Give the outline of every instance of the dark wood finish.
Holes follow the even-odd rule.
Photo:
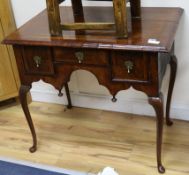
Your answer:
[[[71,0],[72,4],[73,15],[74,17],[75,22],[84,22],[85,21],[84,18],[83,10],[82,1],[80,0]]]
[[[35,152],[37,149],[37,139],[33,123],[28,107],[27,100],[27,94],[31,88],[31,86],[29,86],[21,85],[19,92],[19,96],[20,102],[26,118],[28,124],[32,135],[33,141],[33,146],[29,149],[31,153]]]
[[[126,73],[124,77],[126,78],[122,77],[124,81],[113,81],[112,75],[111,71],[116,69],[113,67],[117,65],[110,64],[112,63],[112,52],[108,50],[99,50],[98,53],[106,53],[104,54],[97,54],[98,56],[96,59],[90,58],[89,62],[84,62],[79,63],[74,61],[70,59],[70,62],[66,61],[67,62],[59,62],[55,61],[52,52],[49,56],[49,60],[54,60],[49,64],[53,64],[54,70],[55,68],[55,73],[52,75],[47,74],[43,74],[43,72],[39,72],[38,74],[31,74],[25,73],[26,68],[23,60],[25,59],[22,50],[28,48],[25,46],[14,46],[15,55],[19,58],[18,63],[22,84],[30,86],[33,82],[38,81],[41,79],[48,83],[52,84],[57,90],[61,90],[64,84],[68,82],[70,78],[72,72],[79,69],[83,69],[87,70],[91,72],[95,75],[99,82],[101,84],[107,87],[112,95],[114,96],[121,90],[130,88],[132,85],[136,89],[144,92],[150,96],[157,96],[158,92],[159,82],[157,81],[158,73],[158,57],[159,57],[157,53],[153,52],[147,55],[147,59],[149,59],[148,63],[150,68],[148,71],[149,77],[148,82],[143,82],[137,78],[139,77],[133,78],[136,81],[131,81],[131,79],[128,79],[128,75]],[[105,55],[109,55],[108,59],[109,63],[106,67],[104,64],[105,60]],[[70,58],[74,55],[70,51],[70,55],[64,54],[66,55],[65,59]],[[87,55],[93,55],[91,54],[98,51],[96,50],[92,51],[90,48],[87,52],[92,52]],[[44,50],[48,50],[49,49],[54,50],[49,47],[45,47]],[[37,46],[33,46],[33,51],[35,52]],[[134,56],[138,53],[134,52]],[[125,68],[124,72],[128,69]],[[65,48],[62,49],[65,50]],[[31,53],[32,55],[32,50]]]
[[[170,80],[168,92],[168,94],[166,108],[166,124],[169,126],[171,126],[173,123],[170,118],[170,106],[172,95],[173,90],[176,76],[177,68],[177,57],[175,55],[171,55],[170,64],[171,71]]]
[[[26,73],[29,74],[47,75],[53,75],[54,73],[54,69],[53,64],[51,58],[52,60],[51,54],[51,50],[45,47],[25,47],[22,49],[23,55],[23,59],[25,70]],[[36,56],[39,60],[40,58],[40,62],[38,64],[35,60],[35,58]]]
[[[77,33],[68,31],[63,33],[63,36],[52,36],[48,28],[48,22],[47,11],[44,11],[5,39],[4,43],[13,45],[22,84],[20,94],[22,105],[24,111],[32,133],[34,145],[32,150],[36,150],[36,138],[35,133],[27,105],[25,94],[29,91],[32,83],[41,80],[51,84],[59,91],[59,95],[62,96],[61,89],[65,86],[66,93],[68,100],[68,108],[72,107],[68,84],[72,72],[79,69],[83,69],[89,71],[95,75],[98,80],[99,84],[106,86],[109,90],[113,97],[111,101],[116,102],[116,94],[121,90],[125,90],[131,87],[137,90],[144,92],[149,98],[149,103],[155,108],[157,119],[157,163],[159,172],[163,173],[164,171],[161,160],[161,150],[163,123],[163,106],[162,95],[160,92],[161,85],[167,65],[170,61],[171,67],[171,80],[168,93],[166,119],[167,117],[167,124],[170,124],[169,111],[171,98],[176,72],[176,58],[173,52],[174,42],[174,38],[179,21],[182,14],[182,9],[176,8],[142,8],[141,15],[142,20],[136,18],[131,21],[134,28],[128,39],[119,39],[109,31],[87,31],[84,33]],[[86,21],[95,21],[101,19],[103,13],[103,20],[113,21],[114,16],[111,11],[111,8],[103,7],[92,7],[88,8],[83,8]],[[61,17],[63,21],[71,22],[75,19],[71,15],[72,8],[65,7],[61,9]],[[160,45],[154,45],[147,43],[148,39],[152,37],[160,40]],[[39,67],[33,56],[45,57],[46,62],[41,61]],[[92,17],[91,13],[97,15]]]
[[[163,125],[164,118],[163,109],[163,96],[160,92],[159,96],[155,97],[149,97],[149,105],[150,103],[153,107],[156,113],[157,120],[156,124],[157,122],[157,143],[156,141],[157,145],[157,160],[158,170],[160,173],[164,173],[165,171],[165,169],[162,164],[161,159],[161,149],[162,141]]]
[[[141,16],[141,0],[130,0],[131,7],[131,11],[132,17],[134,17],[137,18],[135,17],[140,18]]]
[[[148,53],[138,52],[128,52],[118,51],[114,51],[112,54],[112,81],[125,82],[129,82],[127,81],[134,82],[138,82],[149,83],[149,77],[151,73],[150,61],[151,61],[150,56]],[[132,66],[132,68],[130,69],[126,66],[127,62],[131,62]]]
[[[57,47],[58,48],[53,48],[53,57],[55,61],[59,63],[63,62],[64,63],[68,63],[72,64],[81,63],[91,65],[107,66],[109,63],[109,57],[108,52],[102,50],[90,49],[71,49],[67,48]],[[79,61],[78,55],[77,54],[81,53],[84,59]],[[98,62],[97,60],[98,58]]]
[[[59,4],[63,2],[65,0],[58,0],[59,2]]]
[[[142,8],[141,16],[142,20],[136,19],[132,20],[133,29],[128,39],[119,39],[115,37],[114,32],[104,31],[86,31],[84,35],[78,35],[73,32],[69,31],[64,32],[62,37],[52,37],[48,25],[48,19],[46,10],[41,13],[35,18],[34,18],[29,22],[25,24],[22,28],[13,33],[8,37],[4,43],[8,44],[46,46],[59,46],[64,47],[102,49],[126,50],[141,51],[166,52],[170,52],[178,24],[179,24],[179,20],[182,14],[183,10],[179,8]],[[85,21],[97,21],[102,20],[113,21],[114,16],[113,15],[112,8],[106,7],[90,7],[84,8],[85,16]],[[61,14],[62,22],[70,22],[70,23],[74,21],[71,7],[65,7],[61,9]],[[150,37],[156,38],[161,41],[160,45],[154,45],[147,43],[147,42]]]
[[[70,109],[72,108],[72,105],[70,93],[68,83],[65,83],[65,89],[68,102],[67,108]]]

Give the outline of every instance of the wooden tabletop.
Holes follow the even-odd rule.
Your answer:
[[[124,50],[140,50],[144,51],[165,52],[169,52],[174,41],[174,39],[179,22],[183,12],[182,8],[152,8],[147,7],[142,9],[142,16],[141,20],[137,19],[132,20],[132,33],[130,29],[129,37],[126,39],[117,39],[114,31],[86,31],[85,34],[76,35],[75,31],[63,31],[63,35],[59,37],[52,37],[50,34],[48,24],[47,11],[45,10],[24,25],[5,39],[3,42],[7,44],[30,45],[57,46],[83,48],[113,49]],[[85,20],[88,22],[112,22],[114,17],[113,16],[113,7],[85,7],[84,10]],[[72,8],[68,7],[61,7],[61,17],[62,23],[69,23],[74,22],[73,17]],[[156,45],[147,43],[149,38],[160,40],[160,44]]]

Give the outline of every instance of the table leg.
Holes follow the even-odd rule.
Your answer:
[[[160,93],[159,97],[149,97],[149,105],[150,103],[153,107],[156,113],[157,121],[156,120],[157,128],[157,140],[156,142],[157,146],[156,150],[157,148],[157,162],[158,170],[160,173],[164,173],[165,171],[165,169],[162,164],[161,159],[162,142],[163,126],[164,117],[163,116],[163,95]]]
[[[21,85],[19,92],[19,96],[20,102],[26,118],[28,124],[32,135],[33,141],[33,146],[29,149],[31,153],[35,152],[37,149],[37,139],[34,126],[32,120],[29,110],[27,100],[27,94],[31,88],[31,86],[29,86]]]
[[[72,108],[72,105],[70,93],[68,83],[65,83],[65,89],[68,102],[68,104],[67,108],[70,109]]]
[[[170,76],[170,81],[169,85],[168,94],[166,108],[166,124],[169,126],[171,126],[173,123],[170,118],[170,106],[172,95],[173,90],[176,76],[177,68],[177,60],[176,56],[172,55],[170,61],[170,66],[171,70],[169,71],[171,71]]]

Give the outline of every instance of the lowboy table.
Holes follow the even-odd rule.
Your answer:
[[[48,26],[47,10],[45,10],[9,36],[4,41],[4,43],[13,45],[19,71],[21,81],[20,94],[20,101],[31,131],[33,140],[33,145],[30,149],[31,152],[35,152],[37,148],[37,140],[35,131],[30,114],[26,98],[26,94],[30,90],[32,82],[42,80],[53,85],[60,92],[58,96],[62,96],[61,89],[65,86],[66,93],[68,100],[68,108],[72,107],[68,84],[72,72],[79,69],[83,69],[92,72],[96,77],[100,83],[108,88],[113,97],[112,101],[116,101],[115,97],[118,91],[127,89],[131,86],[137,90],[144,92],[148,96],[148,100],[155,110],[157,119],[157,166],[160,173],[166,172],[161,161],[161,154],[162,136],[164,116],[163,107],[163,96],[160,91],[162,80],[167,66],[170,62],[171,69],[171,73],[166,110],[166,125],[172,125],[169,114],[170,104],[175,78],[177,66],[177,59],[174,53],[174,38],[183,10],[179,8],[142,8],[141,13],[141,19],[132,19],[131,24],[132,31],[127,39],[117,39],[114,31],[63,31],[62,36],[51,37]],[[113,21],[113,12],[111,7],[84,7],[84,14],[86,22],[105,21]],[[72,10],[70,7],[61,7],[61,17],[63,22],[74,22]],[[148,42],[150,38],[161,42],[152,45]]]

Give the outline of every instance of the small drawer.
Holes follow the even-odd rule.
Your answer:
[[[149,64],[147,55],[145,53],[139,52],[132,52],[130,52],[116,51],[112,52],[112,81],[127,82],[148,82],[149,76],[148,77],[149,72],[148,65]]]
[[[91,65],[104,66],[108,65],[108,52],[100,50],[90,49],[74,49],[66,48],[56,47],[58,48],[53,48],[53,52],[54,60],[60,62],[75,64],[84,64]]]
[[[26,46],[28,47],[24,47],[22,51],[23,58],[25,69],[28,74],[33,74],[46,75],[50,75],[54,74],[54,69],[52,59],[52,53],[50,48],[46,47],[40,47],[32,46],[34,47]]]

